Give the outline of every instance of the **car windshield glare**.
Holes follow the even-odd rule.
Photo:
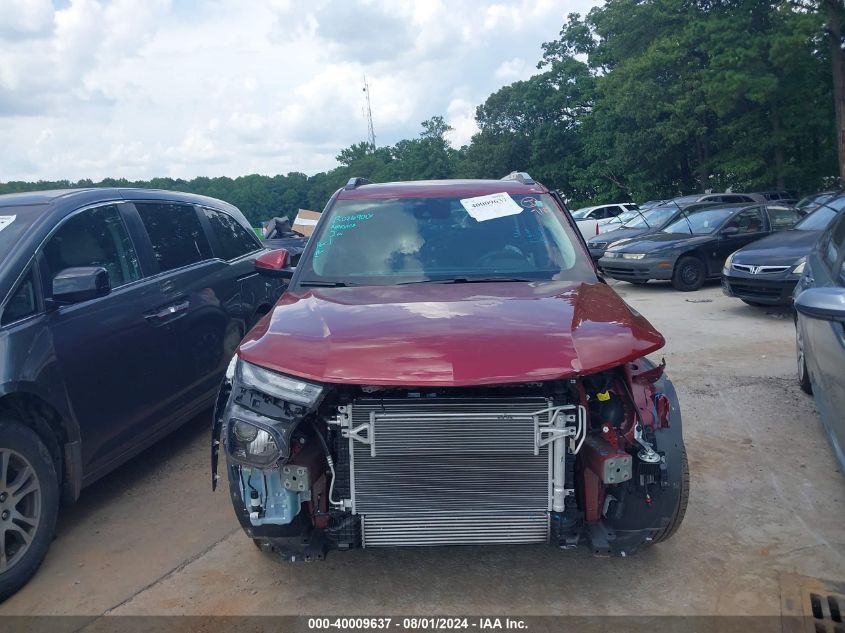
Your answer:
[[[586,280],[595,276],[570,226],[565,223],[558,206],[549,195],[503,195],[509,196],[499,210],[482,215],[476,211],[471,215],[464,206],[468,199],[449,197],[339,200],[327,211],[320,223],[310,255],[301,262],[298,284],[391,285],[418,281],[548,279]]]
[[[669,219],[677,209],[669,207],[656,207],[636,216],[624,224],[624,228],[646,228],[659,226]]]
[[[823,206],[818,208],[797,223],[793,228],[797,230],[812,231],[820,231],[826,229],[832,220],[839,214],[831,208]],[[830,206],[836,206],[834,203]]]
[[[581,219],[586,217],[591,210],[592,209],[589,208],[585,209],[580,209],[573,212],[572,213],[572,217],[577,219]]]
[[[679,218],[664,228],[661,232],[670,233],[685,233],[693,235],[704,235],[713,233],[736,209],[716,208],[706,208],[695,211],[684,211]]]

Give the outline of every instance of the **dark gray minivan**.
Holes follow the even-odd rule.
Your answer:
[[[257,275],[254,260],[265,250],[240,210],[220,200],[173,192],[114,188],[36,192],[0,196],[0,602],[30,579],[46,553],[53,534],[60,501],[73,502],[84,488],[212,404],[226,367],[243,335],[275,302],[283,290],[282,281]]]

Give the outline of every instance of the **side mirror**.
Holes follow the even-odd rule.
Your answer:
[[[738,227],[733,226],[729,226],[724,228],[720,232],[720,236],[725,237],[729,237],[735,235],[739,233]]]
[[[830,321],[837,321],[845,323],[845,289],[837,287],[820,287],[807,289],[799,294],[795,302],[795,307],[798,312],[808,317]]]
[[[111,291],[109,274],[104,267],[80,267],[68,268],[61,271],[54,277],[52,287],[52,301],[58,304],[73,304],[107,295]]]
[[[269,251],[256,258],[254,266],[257,273],[270,277],[279,278],[292,278],[295,269],[290,267],[290,253],[285,249],[282,248]]]

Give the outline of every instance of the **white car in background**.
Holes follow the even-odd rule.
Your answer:
[[[575,220],[578,228],[586,240],[602,232],[602,224],[613,219],[622,214],[637,209],[637,205],[633,203],[615,203],[610,204],[585,207],[572,212],[572,215]]]

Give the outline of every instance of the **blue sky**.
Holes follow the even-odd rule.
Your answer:
[[[370,82],[375,129],[379,145],[418,135],[421,120],[442,114],[455,129],[451,140],[456,146],[467,142],[474,131],[474,108],[498,87],[533,74],[542,42],[555,39],[567,13],[588,11],[596,0],[503,0],[490,3],[476,0],[311,0],[0,0],[0,180],[123,177],[271,174],[303,171],[310,174],[333,167],[339,150],[366,137],[361,78],[365,72]]]

